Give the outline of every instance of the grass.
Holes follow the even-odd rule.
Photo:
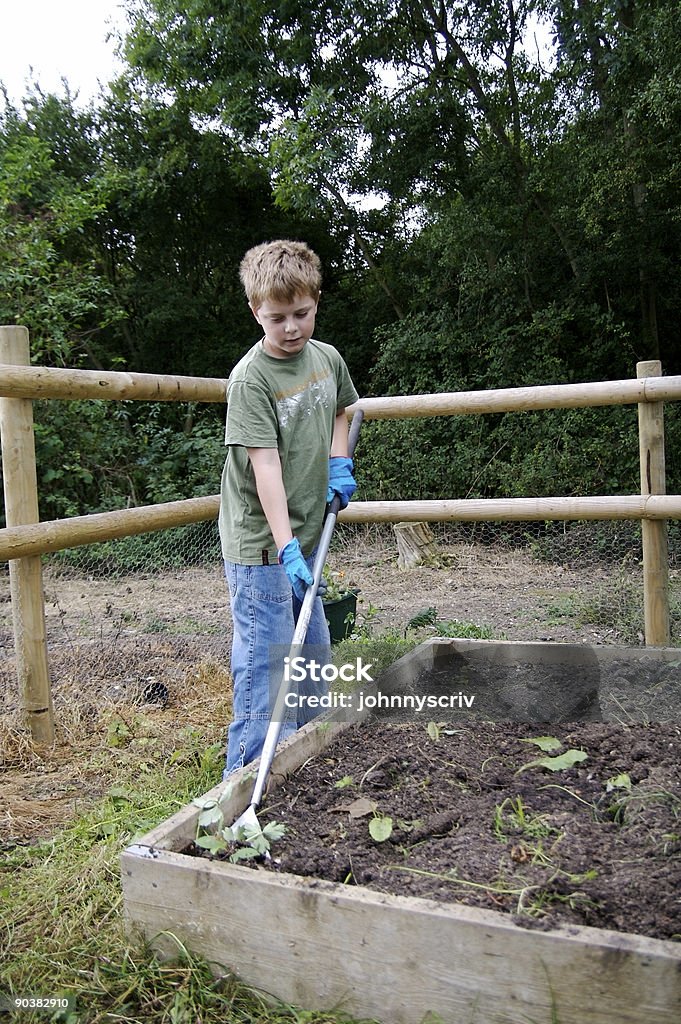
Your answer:
[[[0,954],[0,992],[74,997],[75,1009],[51,1017],[68,1024],[104,1022],[193,1024],[214,1022],[331,1024],[349,1019],[345,1017],[306,1011],[272,1003],[240,983],[226,971],[185,950],[177,940],[177,959],[162,963],[142,940],[129,936],[124,928],[118,858],[125,845],[218,781],[222,766],[222,743],[207,743],[205,730],[186,729],[176,750],[163,749],[155,759],[147,751],[146,770],[140,771],[138,758],[125,758],[115,785],[91,808],[53,836],[28,847],[18,846],[6,851],[0,867],[0,900],[3,906]],[[27,1021],[51,1019],[26,1011],[21,1018]]]
[[[0,719],[0,765],[4,767],[5,826],[0,851],[0,995],[70,997],[73,1008],[53,1015],[25,1010],[14,1013],[10,1020],[43,1024],[47,1019],[68,1024],[256,1024],[348,1024],[350,1017],[285,1006],[242,984],[220,965],[209,963],[174,940],[177,955],[171,961],[159,959],[143,939],[126,931],[123,912],[119,860],[123,848],[218,782],[222,774],[226,728],[231,714],[229,673],[221,665],[207,661],[186,668],[181,683],[174,683],[171,707],[155,709],[105,697],[104,690],[83,688],[83,680],[101,677],[93,667],[76,661],[57,661],[59,680],[55,692],[59,736],[53,748],[36,749],[11,712]],[[144,678],[149,666],[146,646],[119,641],[119,647],[105,656],[125,664],[128,674]],[[74,794],[79,810],[64,810],[63,792]],[[165,936],[164,948],[173,945],[173,937]]]
[[[603,587],[592,593],[570,593],[554,595],[546,604],[545,613],[547,624],[555,626],[567,621],[572,621],[578,629],[591,625],[610,626],[623,643],[639,643],[643,628],[643,606],[640,586],[625,574],[621,573],[607,589]]]
[[[496,836],[501,840],[505,841],[508,835],[517,829],[532,839],[545,838],[556,831],[548,822],[546,814],[536,814],[528,809],[519,795],[514,798],[508,797],[496,806],[493,823],[493,829]]]
[[[208,662],[187,674],[181,688],[182,720],[193,724],[178,727],[178,709],[148,713],[133,704],[103,702],[94,722],[81,717],[82,667],[78,662],[60,691],[60,754],[36,753],[26,735],[4,722],[0,755],[18,774],[18,788],[27,790],[41,768],[58,772],[50,779],[70,784],[96,775],[102,795],[66,824],[38,830],[48,835],[28,846],[7,844],[0,856],[0,994],[70,997],[75,1009],[55,1014],[51,1019],[69,1024],[113,1022],[124,1024],[231,1024],[348,1024],[350,1018],[340,1013],[321,1013],[279,1004],[240,983],[219,965],[210,964],[175,941],[178,956],[171,962],[160,960],[141,938],[128,934],[124,925],[119,860],[123,848],[219,781],[222,769],[224,735],[229,714],[229,681],[224,671]],[[368,654],[384,668],[420,641],[391,631],[381,636],[365,635],[340,644],[336,654],[345,657]],[[22,1020],[45,1021],[49,1016],[22,1010]],[[130,666],[134,651],[126,649],[117,653]],[[18,822],[15,827],[20,837],[32,831]]]
[[[626,567],[614,575],[607,586],[603,585],[593,591],[553,594],[546,600],[544,614],[547,625],[556,626],[568,622],[580,629],[590,626],[608,626],[621,644],[641,644],[644,634],[644,616],[642,582]],[[671,645],[679,644],[679,629],[681,622],[681,594],[677,580],[671,579],[669,591],[669,605],[671,625]]]
[[[105,798],[54,836],[31,847],[17,847],[6,854],[2,868],[3,929],[6,937],[5,966],[0,973],[0,984],[5,992],[50,995],[58,993],[76,995],[79,1020],[105,1019],[110,1011],[121,1015],[107,1019],[142,1020],[140,1004],[138,1018],[128,1012],[135,1004],[134,989],[144,987],[142,975],[157,970],[149,953],[128,943],[121,918],[121,898],[118,863],[119,852],[136,834],[140,834],[216,781],[215,748],[202,749],[198,735],[185,735],[186,749],[169,765],[170,758],[139,773],[135,783],[132,761]]]

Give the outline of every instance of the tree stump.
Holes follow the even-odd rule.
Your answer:
[[[398,568],[403,569],[408,569],[424,563],[433,564],[438,563],[438,553],[434,537],[427,523],[423,522],[405,522],[394,524],[393,529],[396,539],[398,550]]]

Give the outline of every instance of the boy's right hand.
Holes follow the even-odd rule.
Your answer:
[[[308,567],[302,552],[298,538],[294,538],[278,551],[278,560],[283,566],[293,589],[298,599],[302,602],[308,586],[314,582],[313,576]]]

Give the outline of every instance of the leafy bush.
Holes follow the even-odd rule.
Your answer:
[[[371,676],[375,680],[392,664],[417,646],[420,642],[414,635],[406,638],[393,632],[387,632],[379,636],[356,636],[340,642],[334,646],[333,655],[334,664],[341,665],[354,662],[357,657],[361,657],[363,663],[371,665]]]
[[[34,403],[36,456],[41,519],[48,520],[218,493],[224,455],[222,409],[217,416],[213,409],[171,405],[167,403],[145,403],[94,401],[45,401]]]
[[[366,500],[386,500],[488,497],[520,497],[638,493],[638,445],[635,410],[625,408],[579,409],[478,416],[464,416],[368,422],[363,428],[356,462],[361,497]]]

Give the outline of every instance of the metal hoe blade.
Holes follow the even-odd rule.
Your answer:
[[[283,722],[285,707],[285,700],[288,690],[283,672],[259,762],[255,785],[249,806],[235,821],[231,827],[235,830],[240,828],[258,830],[260,826],[256,812],[260,804],[275,752]],[[313,570],[313,582],[307,589],[296,625],[289,655],[290,661],[298,655],[305,641],[314,603],[340,506],[340,498],[335,496],[329,507],[320,539]],[[363,416],[362,410],[358,410],[353,416],[348,439],[348,451],[352,458]]]

